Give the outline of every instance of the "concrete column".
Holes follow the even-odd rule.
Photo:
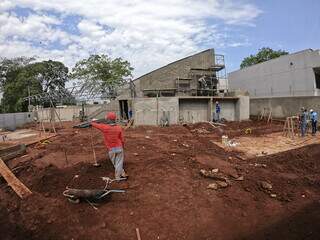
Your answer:
[[[250,100],[249,96],[239,96],[239,97],[236,103],[236,109],[235,120],[237,121],[248,120],[250,116]]]

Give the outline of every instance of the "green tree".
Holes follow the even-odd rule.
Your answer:
[[[260,51],[255,55],[251,55],[248,57],[244,58],[240,66],[241,69],[246,67],[250,66],[273,59],[279,57],[283,55],[287,55],[289,53],[287,52],[282,50],[278,50],[276,51],[272,49],[267,47],[264,47],[258,50]]]
[[[0,58],[0,89],[2,90],[3,87],[9,82],[14,81],[14,80],[17,76],[23,69],[26,66],[36,59],[35,58],[19,57],[10,59],[6,58]]]
[[[35,59],[19,58],[14,59],[4,59],[0,61],[1,79],[1,89],[3,93],[2,106],[2,110],[5,112],[12,112],[27,111],[28,102],[24,101],[24,98],[30,95],[60,91],[66,91],[65,84],[68,80],[68,68],[64,66],[62,62],[51,61],[33,62]],[[47,106],[49,103],[46,103]]]
[[[68,69],[63,63],[56,61],[48,60],[50,61],[45,61],[33,63],[28,66],[28,71],[32,72],[32,75],[39,80],[42,86],[43,90],[43,92],[47,92],[60,90],[65,88],[65,84],[68,80]]]
[[[106,95],[110,97],[114,97],[116,87],[123,84],[123,83],[127,82],[128,78],[132,76],[132,72],[133,68],[131,67],[129,62],[120,58],[112,59],[105,55],[91,55],[89,58],[78,61],[72,71],[71,77],[81,82],[82,88],[91,94],[101,94]]]

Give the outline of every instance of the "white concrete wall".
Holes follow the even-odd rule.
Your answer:
[[[133,99],[133,116],[136,125],[155,125],[160,124],[161,117],[164,113],[169,116],[169,124],[177,124],[179,121],[193,123],[200,122],[211,121],[215,110],[215,101],[218,100],[221,106],[221,112],[220,117],[229,121],[248,120],[249,118],[249,96],[240,96],[235,98],[211,97],[204,98],[198,97],[163,97],[157,98],[137,98]]]
[[[200,122],[204,122],[209,120],[210,111],[207,110],[209,110],[208,106],[210,99],[197,99],[191,98],[193,99],[179,99],[179,119],[183,122],[193,123]]]
[[[33,113],[31,112],[21,112],[19,113],[12,113],[0,114],[0,128],[11,130],[15,130],[17,127],[21,127],[22,126],[25,124],[33,121]]]
[[[159,108],[158,121],[160,124],[160,120],[163,115],[165,114],[167,115],[164,115],[169,117],[169,123],[172,124],[177,124],[179,120],[179,107],[178,98],[174,98],[160,97],[162,98],[158,98]]]
[[[223,101],[219,101],[220,107],[221,107],[220,118],[223,118],[227,120],[228,121],[235,121],[236,119],[236,104],[237,100],[227,100]],[[215,104],[213,104],[214,106],[214,112],[215,110]]]
[[[320,96],[316,96],[312,97],[292,97],[266,98],[262,98],[250,99],[250,115],[256,116],[260,115],[264,108],[268,108],[272,110],[272,116],[275,118],[283,118],[299,114],[301,107],[304,107],[308,109],[313,109],[319,113],[320,113]]]
[[[169,113],[169,124],[178,124],[178,98],[167,98],[161,97],[163,98],[137,98],[133,100],[133,116],[135,120],[135,125],[155,125],[160,124],[160,119],[164,112]]]
[[[78,118],[80,110],[82,110],[82,106],[78,106],[74,105],[72,106],[68,106],[65,108],[56,108],[56,110],[57,112],[60,117],[61,121],[71,121],[75,118]],[[38,114],[39,120],[41,120],[48,121],[46,120],[50,119],[50,108],[45,108],[40,110],[39,109]],[[85,109],[85,113],[87,116],[94,112],[103,106],[106,106],[103,104],[99,104],[95,105],[86,105],[84,109]],[[58,121],[57,117],[56,120]]]
[[[229,91],[240,90],[248,91],[251,97],[270,97],[293,96],[320,96],[320,90],[315,88],[315,77],[313,68],[320,67],[320,51],[318,50],[313,51],[309,49],[296,53],[287,55],[245,68],[237,71],[231,72],[228,76]]]

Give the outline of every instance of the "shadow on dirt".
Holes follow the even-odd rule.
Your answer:
[[[320,202],[318,201],[310,204],[301,210],[292,215],[292,216],[260,230],[248,236],[244,236],[239,239],[268,239],[272,240],[279,239],[301,240],[302,239],[309,240],[313,240],[319,239],[320,235]]]

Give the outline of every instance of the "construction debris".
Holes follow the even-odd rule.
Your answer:
[[[221,188],[225,188],[229,186],[227,182],[221,181],[217,181],[218,186]]]
[[[262,181],[261,180],[260,185],[264,190],[272,190],[272,185],[269,183],[265,181]]]
[[[265,168],[268,166],[265,164],[257,163],[251,164],[252,163],[248,164],[255,167],[261,167]]]
[[[6,148],[0,149],[0,156],[3,161],[6,161],[14,158],[18,156],[22,155],[26,153],[26,145],[24,144],[17,144],[19,145],[11,146],[10,146]]]
[[[204,134],[211,133],[209,131],[204,128],[197,128],[190,131],[194,133]]]
[[[240,144],[234,140],[236,139],[230,139],[230,141],[227,135],[223,135],[221,138],[222,140],[222,144],[226,145],[225,146],[231,147],[235,147]]]
[[[228,179],[224,174],[220,173],[215,169],[211,170],[206,170],[202,169],[201,168],[200,173],[202,176],[216,180],[225,181],[225,182],[229,180]]]
[[[225,126],[227,125],[222,123],[216,122],[209,122],[211,126],[212,125]]]
[[[208,189],[217,190],[218,188],[218,184],[216,183],[212,183],[207,186]]]
[[[234,180],[239,181],[243,181],[244,179],[244,177],[242,176],[239,177]]]

